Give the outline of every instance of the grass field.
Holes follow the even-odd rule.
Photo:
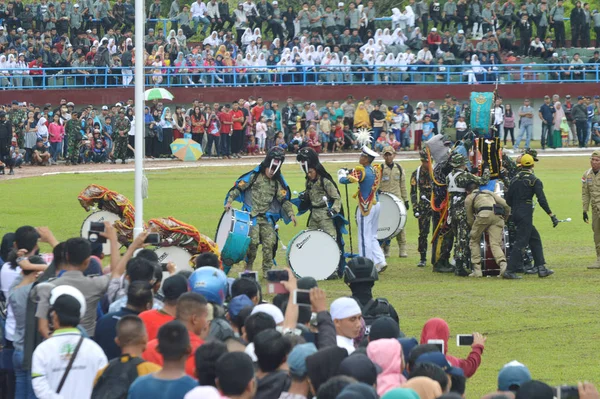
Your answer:
[[[417,226],[411,211],[406,229],[409,242],[409,259],[390,258],[390,266],[376,286],[376,295],[388,298],[400,314],[402,330],[409,336],[419,337],[424,322],[431,317],[442,317],[448,321],[452,335],[477,331],[485,334],[488,338],[481,368],[468,384],[468,397],[475,398],[495,389],[497,372],[503,364],[516,359],[528,365],[534,377],[550,384],[574,384],[582,379],[600,384],[600,369],[597,358],[600,340],[599,303],[600,272],[585,269],[595,260],[591,227],[581,221],[580,179],[589,162],[587,157],[561,157],[557,158],[542,158],[536,166],[536,173],[543,181],[550,206],[560,219],[572,217],[573,223],[562,223],[553,230],[550,220],[538,206],[534,220],[542,236],[548,266],[556,271],[555,275],[543,280],[529,276],[520,281],[509,281],[492,278],[473,280],[432,273],[429,265],[424,269],[417,268],[416,239]],[[117,191],[133,200],[133,173],[113,174],[107,173],[51,176],[0,182],[0,235],[26,224],[50,226],[59,240],[78,235],[86,213],[78,204],[77,195],[87,184],[96,183]],[[148,172],[150,196],[145,204],[145,219],[172,216],[195,226],[204,234],[213,236],[222,210],[223,197],[236,178],[250,168],[244,167],[218,167]],[[296,162],[289,160],[283,169],[292,190],[302,191],[303,176]],[[348,294],[348,290],[341,281],[322,282],[330,298]],[[307,223],[304,217],[299,220],[299,227],[286,226],[281,229],[282,240],[288,241]],[[465,357],[468,349],[456,347],[451,337],[449,353]],[[418,165],[414,160],[404,164],[408,174]],[[332,175],[342,164],[326,164]],[[277,260],[284,262],[284,253],[279,250]],[[392,254],[398,254],[394,243]]]

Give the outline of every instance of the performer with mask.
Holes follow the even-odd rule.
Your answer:
[[[247,254],[247,269],[251,270],[257,254],[258,245],[262,243],[263,261],[262,266],[264,278],[266,274],[273,266],[274,249],[277,243],[277,234],[275,230],[275,224],[281,217],[287,225],[291,220],[296,226],[296,221],[290,200],[290,190],[280,170],[285,158],[285,151],[278,147],[272,147],[261,164],[249,172],[241,176],[229,191],[225,201],[225,210],[229,210],[234,200],[243,203],[243,210],[249,212],[254,221],[250,231],[251,242]]]
[[[362,152],[359,161],[360,165],[351,170],[341,168],[338,172],[338,181],[343,184],[359,183],[359,189],[357,194],[359,205],[359,213],[357,216],[357,221],[359,237],[359,255],[367,258],[373,261],[378,272],[383,272],[387,267],[385,257],[377,239],[378,222],[380,211],[380,205],[378,201],[378,190],[381,179],[381,168],[372,166],[372,162],[379,155],[365,145],[362,148]]]

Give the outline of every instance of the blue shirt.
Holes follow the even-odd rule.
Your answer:
[[[116,325],[121,318],[126,315],[137,315],[140,313],[125,307],[120,310],[121,311],[106,314],[97,321],[95,330],[94,339],[96,342],[102,349],[106,355],[109,361],[120,356],[121,355],[121,351],[114,340],[116,336]]]
[[[154,377],[151,373],[150,374],[137,378],[129,388],[128,399],[146,399],[150,398],[157,399],[183,399],[188,392],[198,386],[198,382],[187,375],[177,380],[165,380]]]
[[[591,120],[594,116],[594,105],[589,105],[587,108],[587,115],[588,121],[592,121]]]
[[[549,106],[551,105],[544,104],[540,107],[539,112],[541,113],[542,117],[546,122],[546,123],[551,124],[553,123],[553,115],[555,111],[554,107]]]

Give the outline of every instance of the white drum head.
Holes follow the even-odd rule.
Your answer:
[[[85,218],[81,228],[80,236],[87,239],[91,222],[103,222],[107,221],[113,224],[115,222],[120,220],[120,217],[116,214],[106,211],[100,210],[90,214]],[[110,243],[108,242],[103,244],[103,251],[104,255],[110,255]]]
[[[380,212],[378,223],[378,229],[377,240],[385,240],[395,236],[404,228],[406,221],[406,209],[403,202],[398,197],[390,193],[384,192],[379,194]]]
[[[232,227],[233,209],[228,210],[223,213],[217,229],[215,240],[220,250],[224,249],[225,244]]]
[[[173,262],[176,266],[176,272],[184,270],[193,271],[193,270],[189,263],[192,257],[190,253],[183,248],[174,246],[168,247],[161,247],[156,249],[155,252],[158,257],[160,263],[164,263]],[[169,272],[163,272],[163,281],[169,276]]]
[[[337,269],[341,256],[339,248],[335,239],[328,234],[320,230],[306,230],[301,232],[291,240],[288,246],[288,260],[291,268],[299,277],[312,277],[318,280],[324,280],[330,277]]]

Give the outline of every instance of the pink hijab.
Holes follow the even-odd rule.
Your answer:
[[[406,380],[402,373],[404,366],[404,361],[402,352],[402,348],[398,340],[393,338],[389,339],[380,339],[369,343],[367,347],[367,356],[383,370],[377,377],[377,392],[380,397],[388,391],[394,388],[400,387]]]

